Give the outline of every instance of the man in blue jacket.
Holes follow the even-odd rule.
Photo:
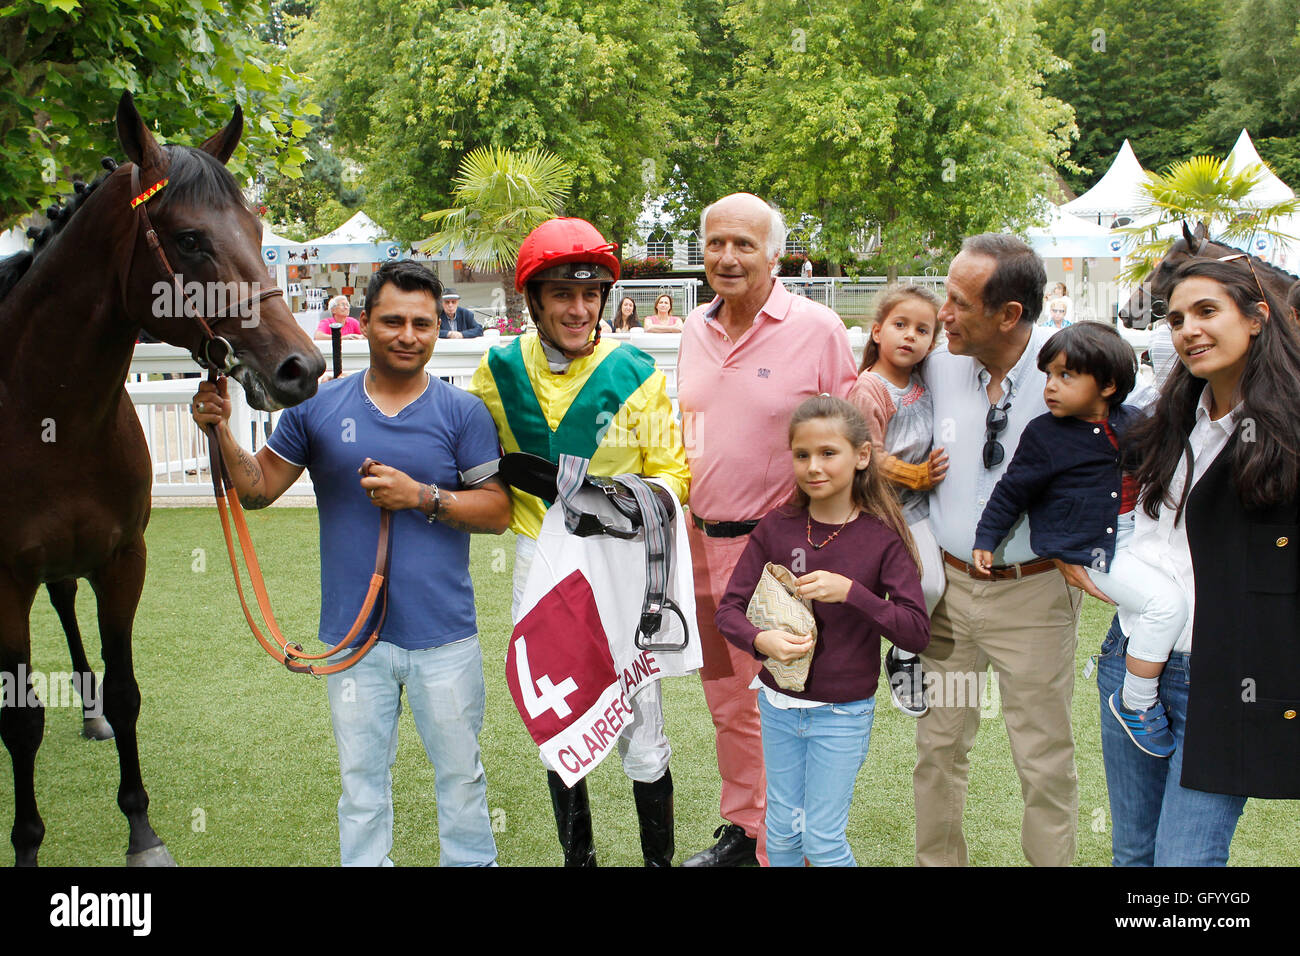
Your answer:
[[[481,337],[485,331],[476,320],[471,310],[460,306],[460,296],[453,287],[444,291],[442,299],[442,307],[444,315],[439,332],[439,337],[455,339]]]

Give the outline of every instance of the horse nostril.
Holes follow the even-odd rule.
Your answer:
[[[302,376],[305,370],[303,363],[298,356],[290,356],[281,363],[276,372],[277,379],[284,384],[295,384]]]
[[[310,355],[295,353],[285,358],[275,370],[275,383],[281,393],[293,404],[311,397],[316,391],[317,381],[325,368],[324,359],[317,353]]]

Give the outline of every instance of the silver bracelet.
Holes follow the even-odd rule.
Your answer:
[[[436,520],[437,522],[441,507],[441,503],[440,490],[436,484],[431,482],[429,485],[433,491],[433,508],[431,512],[427,517],[427,524],[433,524]]]

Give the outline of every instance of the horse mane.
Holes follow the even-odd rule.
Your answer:
[[[1232,246],[1221,240],[1213,239],[1208,241],[1222,248],[1230,250],[1235,253],[1240,253],[1248,256],[1251,261],[1259,268],[1263,268],[1275,277],[1288,279],[1290,284],[1300,281],[1300,277],[1259,257],[1248,251]]]
[[[28,227],[27,237],[33,240],[33,247],[0,260],[0,301],[6,296],[29,270],[35,259],[67,224],[73,215],[107,177],[117,164],[106,157],[103,162],[107,171],[88,184],[78,178],[74,178],[74,193],[65,199],[57,201],[46,209],[46,215],[49,221],[45,227]]]
[[[173,201],[202,206],[216,206],[232,204],[247,206],[247,202],[235,179],[224,166],[212,156],[196,148],[170,145],[162,147],[170,158],[167,170],[168,186],[157,195],[157,205],[161,209]],[[98,187],[117,167],[116,160],[106,157],[101,161],[106,171],[87,184],[78,178],[74,178],[74,194],[46,208],[49,223],[44,228],[32,227],[28,229],[28,238],[33,240],[33,247],[0,260],[0,300],[4,299],[29,270],[36,259]]]

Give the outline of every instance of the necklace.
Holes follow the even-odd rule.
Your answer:
[[[819,544],[813,542],[811,535],[811,513],[808,514],[806,529],[806,536],[808,544],[815,550],[820,550],[829,544],[857,514],[857,509],[854,508],[838,528]]]

